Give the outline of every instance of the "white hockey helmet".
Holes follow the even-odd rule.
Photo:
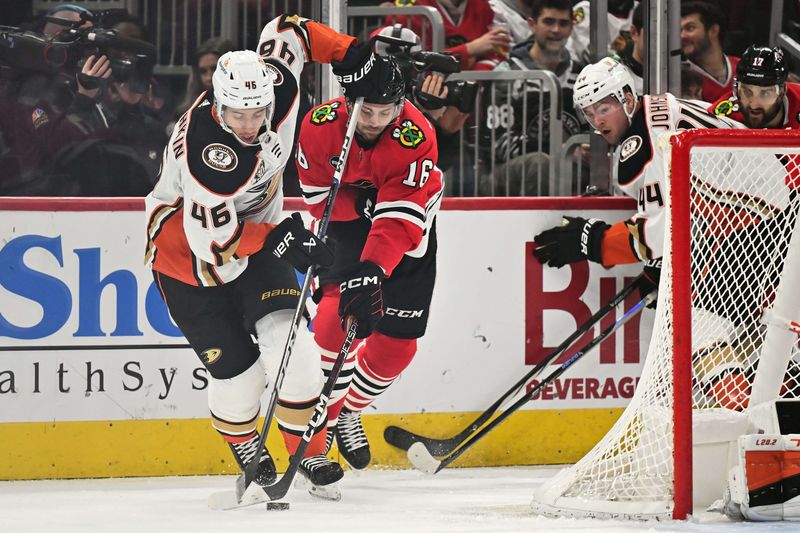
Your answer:
[[[256,52],[247,50],[226,52],[219,59],[212,79],[215,111],[224,130],[233,133],[223,120],[223,106],[234,109],[251,109],[266,108],[266,124],[270,123],[274,108],[274,91],[273,87],[275,76],[262,59]]]
[[[636,93],[634,80],[628,68],[612,58],[607,57],[596,63],[588,65],[581,70],[573,87],[573,101],[576,108],[582,110],[609,96],[614,96],[619,103],[623,105],[624,111],[630,122],[634,111],[629,112],[625,107],[625,93],[632,93],[635,102],[638,97]]]

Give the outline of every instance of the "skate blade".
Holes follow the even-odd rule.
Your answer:
[[[298,476],[295,486],[299,488],[306,489],[309,494],[315,497],[331,501],[341,501],[341,492],[337,483],[333,483],[328,485],[315,485],[303,476]]]
[[[208,507],[212,510],[223,511],[239,509],[256,505],[269,501],[269,498],[263,490],[259,490],[246,493],[241,502],[237,501],[236,493],[233,491],[222,491],[213,493],[209,496],[207,501]]]

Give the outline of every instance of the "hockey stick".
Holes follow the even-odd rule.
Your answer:
[[[449,438],[439,439],[427,437],[413,433],[397,426],[388,426],[384,432],[384,438],[387,443],[406,451],[416,442],[422,442],[432,455],[446,455],[456,448],[468,437],[486,423],[509,398],[513,396],[534,377],[538,374],[604,317],[613,310],[629,295],[638,288],[642,275],[626,286],[606,304],[595,313],[574,332],[527,373],[469,425],[457,435]]]
[[[236,480],[235,489],[237,501],[241,502],[244,493],[255,477],[261,455],[260,451],[264,449],[271,421],[274,415],[279,392],[281,388],[292,352],[295,340],[305,308],[307,298],[315,271],[314,264],[307,271],[295,311],[293,319],[273,388],[269,399],[268,408],[261,430],[259,445],[256,449],[260,450],[245,467],[242,474]],[[331,187],[316,235],[320,239],[324,239],[330,220],[335,199],[339,189],[349,153],[351,144],[363,103],[363,97],[358,97],[355,102],[348,123],[342,148],[332,180]]]
[[[656,298],[656,292],[653,291],[640,301],[611,325],[601,332],[599,336],[589,342],[537,385],[533,387],[507,409],[460,446],[441,459],[434,458],[422,442],[413,443],[407,453],[410,461],[417,469],[430,474],[435,474],[447,466],[493,429],[521,407],[532,399],[539,390],[551,383],[562,374],[571,366],[642,310]]]
[[[328,377],[324,385],[314,412],[295,452],[290,458],[289,466],[283,476],[273,484],[262,488],[271,502],[280,499],[286,495],[296,474],[300,464],[309,445],[315,429],[319,424],[334,388],[341,370],[355,338],[357,325],[357,321],[350,316],[347,323],[347,334]]]

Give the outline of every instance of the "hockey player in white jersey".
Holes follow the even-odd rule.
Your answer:
[[[304,63],[341,61],[354,39],[316,22],[285,14],[268,23],[262,31],[258,51],[234,51],[220,57],[213,78],[213,90],[202,94],[180,119],[164,152],[159,182],[147,197],[147,260],[172,316],[210,374],[208,398],[212,425],[229,445],[241,468],[255,458],[260,461],[255,483],[266,486],[276,479],[275,465],[266,449],[258,450],[257,422],[264,388],[274,381],[300,293],[295,269],[305,272],[310,265],[332,264],[332,251],[305,228],[298,213],[282,221],[282,172],[291,155],[298,107],[299,79]],[[317,404],[322,385],[318,348],[307,328],[300,326],[280,394],[275,416],[289,453],[293,454]],[[341,466],[325,458],[326,418],[322,418],[299,469],[315,485],[328,485],[343,477]]]
[[[665,162],[663,152],[655,149],[659,135],[697,128],[745,128],[734,120],[711,114],[698,102],[679,99],[669,93],[637,97],[632,76],[626,68],[612,58],[605,58],[599,62],[585,67],[579,75],[574,88],[575,107],[581,110],[589,123],[614,149],[612,169],[618,185],[625,194],[637,199],[637,213],[629,218],[611,225],[601,220],[576,217],[564,217],[563,225],[544,231],[535,237],[534,255],[543,264],[559,268],[567,264],[587,259],[608,267],[618,264],[645,262],[644,277],[652,283],[642,287],[645,293],[658,285],[664,242],[665,202]],[[701,357],[713,357],[718,364],[703,363],[704,374],[694,376],[706,385],[708,394],[716,399],[722,407],[743,408],[742,394],[747,389],[745,377],[740,373],[730,371],[733,367],[729,351],[722,350],[717,352],[703,352]],[[713,344],[717,339],[695,339],[695,353],[701,353],[706,344]]]

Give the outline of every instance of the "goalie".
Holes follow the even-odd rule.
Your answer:
[[[663,180],[666,164],[663,155],[655,149],[657,139],[661,134],[697,128],[744,128],[741,124],[728,118],[715,116],[694,101],[682,100],[670,94],[637,96],[631,74],[624,66],[609,57],[584,68],[576,81],[573,95],[575,107],[581,111],[592,128],[615,148],[612,162],[619,186],[624,193],[638,200],[637,213],[630,218],[611,225],[601,220],[576,217],[564,217],[563,224],[538,234],[535,238],[534,256],[543,264],[556,268],[587,259],[607,267],[619,264],[645,262],[642,292],[649,293],[658,283],[664,243],[665,202]],[[693,349],[695,363],[695,379],[702,385],[704,392],[724,408],[741,409],[746,402],[748,385],[740,363],[741,357],[729,344],[730,323],[725,317],[715,317],[717,327],[710,335],[698,337]]]

